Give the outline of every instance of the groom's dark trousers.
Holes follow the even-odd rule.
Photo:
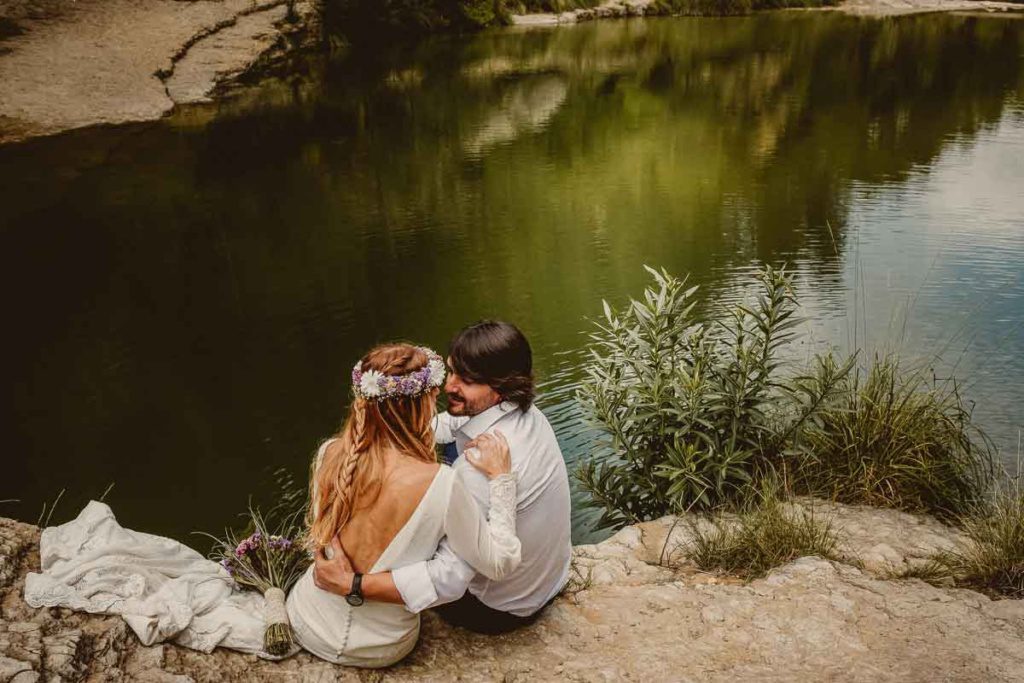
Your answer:
[[[535,613],[525,617],[518,616],[494,609],[484,604],[471,594],[467,592],[463,597],[454,602],[438,606],[434,609],[442,619],[452,625],[457,626],[479,633],[489,635],[495,635],[509,632],[530,624],[537,620],[548,605],[545,605]]]

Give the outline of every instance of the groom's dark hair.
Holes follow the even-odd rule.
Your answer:
[[[459,331],[452,339],[449,346],[449,357],[454,371],[470,382],[487,384],[500,394],[503,400],[512,402],[525,411],[531,406],[535,395],[532,361],[532,350],[525,336],[516,326],[506,322],[490,320],[481,320]]]

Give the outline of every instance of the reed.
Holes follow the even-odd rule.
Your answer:
[[[940,382],[915,369],[905,370],[896,356],[877,356],[866,370],[857,370],[841,380],[839,390],[794,437],[798,447],[784,457],[785,467],[793,491],[847,503],[877,505],[933,514],[949,521],[975,509],[990,491],[993,479],[993,449],[987,436],[973,425],[970,413],[954,381]]]

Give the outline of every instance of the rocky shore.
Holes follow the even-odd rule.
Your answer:
[[[19,0],[0,0],[0,144],[85,126],[157,119],[178,105],[209,100],[219,83],[227,82],[260,62],[316,42],[319,34],[320,0]]]
[[[450,628],[431,615],[426,615],[420,644],[405,662],[384,671],[358,671],[329,665],[304,653],[277,664],[219,649],[209,656],[171,645],[144,648],[119,618],[27,607],[22,598],[25,574],[38,569],[38,528],[0,518],[0,681],[343,681],[472,680],[499,681],[554,680],[589,681],[636,680],[694,681],[781,680],[906,681],[1024,681],[1024,600],[992,600],[974,591],[934,587],[917,580],[891,580],[892,572],[919,562],[932,552],[961,542],[958,532],[932,519],[887,510],[806,502],[818,514],[829,515],[843,536],[842,563],[804,557],[749,583],[697,571],[685,554],[693,523],[710,523],[671,517],[625,529],[601,544],[576,547],[571,585],[534,626],[503,637],[485,637]]]
[[[244,73],[304,47],[319,43],[322,0],[49,0],[0,0],[0,144],[87,126],[159,119],[178,105],[209,101]],[[848,0],[834,10],[855,14],[883,16],[940,11],[1011,11],[1024,6],[993,0]],[[603,18],[641,16],[660,13],[664,7],[649,0],[608,0],[599,6],[556,14],[529,14],[513,17],[513,24],[524,27],[564,24]]]

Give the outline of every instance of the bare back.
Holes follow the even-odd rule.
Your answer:
[[[386,454],[384,471],[379,496],[368,506],[358,500],[354,501],[354,508],[351,518],[340,533],[340,540],[356,571],[366,573],[372,568],[382,554],[413,515],[437,474],[440,464],[428,463],[393,451]],[[340,440],[327,445],[327,452],[340,447]]]

